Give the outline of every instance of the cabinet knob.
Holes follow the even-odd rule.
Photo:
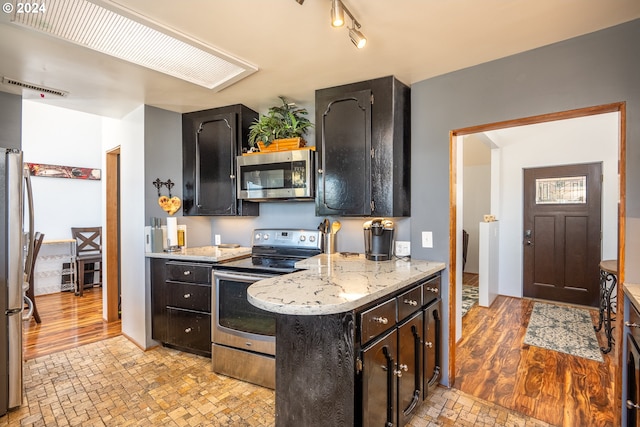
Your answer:
[[[323,172],[323,168],[322,170],[321,168],[317,170],[318,174],[323,174],[324,170]]]
[[[375,322],[386,325],[388,323],[388,319],[383,317],[374,317],[372,320]]]
[[[402,302],[405,304],[407,304],[413,306],[417,306],[418,304],[418,302],[414,300],[408,300],[406,299]]]
[[[429,348],[432,348],[433,347],[433,343],[431,342],[425,342],[425,346]]]
[[[434,293],[438,293],[438,288],[436,288],[426,287],[427,290],[432,292]]]
[[[193,329],[189,327],[185,329],[185,333],[190,333],[192,330]]]
[[[192,272],[187,270],[183,272],[183,275],[187,276],[191,274],[191,273]]]
[[[230,177],[230,179],[234,179],[237,177],[235,175],[231,174]]]
[[[640,409],[640,405],[639,405],[635,403],[630,400],[627,400],[626,403],[626,407],[629,409]]]
[[[408,370],[408,365],[404,364],[400,364],[399,366],[400,370],[407,372]]]
[[[184,298],[187,299],[189,299],[191,296],[191,294],[187,293],[188,294],[184,294]]]

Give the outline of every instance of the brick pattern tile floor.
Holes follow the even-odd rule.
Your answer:
[[[144,352],[122,336],[26,361],[24,366],[25,392],[24,405],[0,418],[0,426],[174,426],[185,427],[212,426],[265,427],[274,425],[275,396],[272,390],[222,376],[212,373],[210,359],[165,348],[158,348]],[[477,399],[456,390],[437,387],[410,423],[410,427],[437,426],[500,426],[545,427],[547,424]]]

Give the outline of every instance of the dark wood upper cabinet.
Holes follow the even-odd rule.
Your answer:
[[[258,117],[258,113],[240,104],[183,114],[183,215],[256,216],[259,212],[259,204],[238,200],[236,196],[236,157],[242,153],[243,147],[248,149],[248,138],[249,126]]]
[[[316,90],[316,149],[318,153],[316,215],[364,216],[382,216],[401,217],[410,215],[410,89],[393,76],[323,89]]]

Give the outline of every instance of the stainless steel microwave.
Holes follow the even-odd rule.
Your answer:
[[[258,201],[279,200],[310,200],[314,198],[315,184],[315,152],[311,149],[298,150],[237,156],[237,191],[239,199]]]

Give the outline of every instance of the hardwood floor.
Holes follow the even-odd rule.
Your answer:
[[[36,303],[42,322],[38,325],[33,318],[28,322],[24,322],[24,327],[23,343],[25,360],[94,342],[120,335],[121,331],[121,321],[108,323],[102,320],[102,287],[86,288],[83,297],[76,297],[73,292],[65,292],[36,296]]]
[[[603,363],[523,344],[524,337],[533,306],[533,300],[499,296],[490,308],[474,306],[463,319],[463,337],[458,344],[456,352],[456,378],[454,387],[474,396],[530,416],[556,426],[614,426],[613,406],[615,401],[614,396],[615,351],[605,355]],[[601,346],[607,341],[601,331],[597,336]],[[597,310],[592,310],[592,320],[597,320]]]

